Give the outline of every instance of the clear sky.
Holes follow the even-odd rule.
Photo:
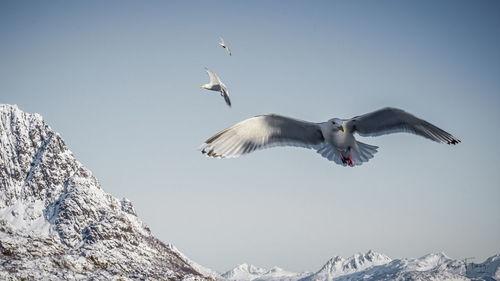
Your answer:
[[[333,255],[347,256],[372,249],[394,258],[411,257],[442,251],[454,258],[476,257],[476,263],[500,251],[500,131],[500,5],[498,1],[199,1],[0,1],[0,103],[18,104],[23,111],[41,113],[52,127],[61,134],[77,158],[97,176],[106,192],[132,200],[139,215],[162,241],[171,242],[194,261],[222,272],[244,262],[267,268],[276,265],[292,271],[315,271]],[[220,130],[257,114],[274,113],[320,123],[334,117],[348,118],[387,106],[399,107],[429,121],[460,138],[463,143],[452,147],[410,135],[400,134],[358,140],[381,147],[373,160],[357,168],[340,167],[310,150],[298,148],[275,148],[228,160],[207,159],[196,149],[204,140]],[[234,107],[228,108],[217,93],[198,88],[209,80],[204,65],[215,71],[228,87]],[[221,35],[234,52],[232,58],[218,45]]]

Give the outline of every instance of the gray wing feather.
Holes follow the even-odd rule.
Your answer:
[[[225,158],[238,157],[256,150],[276,146],[297,146],[309,148],[315,148],[325,140],[318,124],[294,119],[277,115],[261,115],[243,121],[232,126],[216,134],[207,140],[201,145],[200,150],[209,157],[216,157]]]
[[[230,108],[231,106],[231,102],[229,96],[228,91],[224,84],[221,84],[221,94],[223,97],[226,103]]]
[[[404,132],[416,134],[437,142],[449,144],[456,144],[460,142],[460,140],[443,130],[424,120],[418,118],[400,109],[392,108],[386,108],[363,115],[355,117],[348,121],[348,127],[350,125],[352,133],[357,132],[362,136],[376,136],[400,132]]]

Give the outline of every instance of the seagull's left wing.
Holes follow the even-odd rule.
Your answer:
[[[392,108],[385,108],[367,114],[355,117],[348,121],[346,125],[350,127],[352,132],[357,132],[362,136],[376,136],[393,133],[402,132],[406,132],[416,134],[437,142],[449,144],[456,144],[460,142],[460,140],[452,135],[428,122],[418,118],[400,109]]]
[[[324,138],[319,125],[315,123],[303,121],[277,115],[261,115],[243,121],[232,126],[216,134],[204,142],[200,148],[203,154],[212,157],[228,158],[241,156],[259,149],[275,146],[297,146],[309,148],[315,148],[323,142]]]

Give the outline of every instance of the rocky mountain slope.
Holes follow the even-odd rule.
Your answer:
[[[98,181],[87,168],[77,161],[59,134],[55,132],[45,123],[40,115],[22,112],[17,106],[0,105],[0,280],[73,280],[77,279],[122,280],[146,279],[153,280],[209,280],[184,260],[179,252],[166,245],[152,235],[149,229],[137,216],[131,202],[126,199],[117,199],[103,191]]]

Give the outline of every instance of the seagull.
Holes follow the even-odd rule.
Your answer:
[[[203,88],[214,91],[219,91],[222,97],[224,97],[226,103],[230,108],[231,106],[231,101],[230,101],[227,88],[224,83],[222,83],[217,75],[213,72],[207,68],[205,66],[205,69],[208,74],[210,78],[210,82],[206,84],[200,86],[200,88]]]
[[[219,45],[226,49],[229,55],[231,56],[231,52],[230,48],[226,45],[224,40],[221,36],[220,38],[221,42],[220,41]]]
[[[274,114],[260,115],[240,122],[216,134],[204,142],[200,147],[202,153],[214,158],[235,158],[259,149],[277,146],[295,146],[313,149],[322,156],[340,165],[352,167],[363,163],[374,157],[378,147],[357,141],[354,136],[355,132],[362,136],[377,136],[400,132],[405,132],[415,134],[437,142],[453,145],[460,143],[459,139],[439,128],[400,109],[394,108],[384,108],[379,110],[349,119],[334,118],[322,123],[308,122]]]

